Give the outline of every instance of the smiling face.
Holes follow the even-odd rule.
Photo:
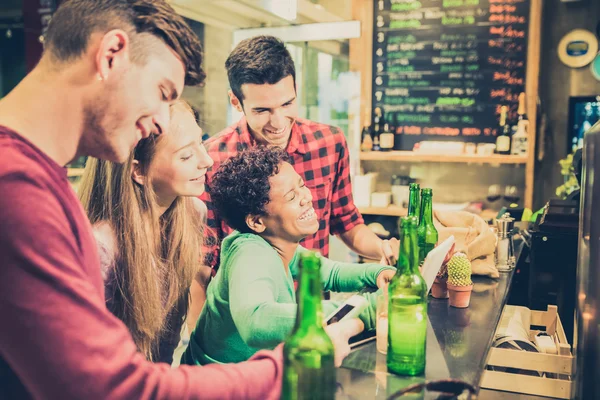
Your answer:
[[[298,109],[293,76],[289,75],[274,84],[242,84],[241,90],[244,97],[242,103],[230,92],[231,103],[237,109],[244,112],[250,130],[254,137],[259,143],[273,145],[283,148],[287,146],[291,133],[292,126],[298,115]]]
[[[184,65],[175,52],[158,38],[147,39],[153,46],[153,54],[144,61],[137,63],[130,61],[127,44],[127,37],[123,34],[113,38],[108,33],[107,38],[101,42],[100,49],[111,46],[111,38],[119,50],[112,54],[111,66],[100,70],[98,75],[97,92],[84,103],[85,152],[96,157],[118,162],[124,162],[139,140],[153,134],[164,133],[169,124],[169,106],[183,90],[185,75]]]
[[[208,154],[202,142],[202,131],[195,121],[193,114],[182,106],[175,105],[168,134],[162,138],[149,168],[149,173],[153,189],[157,196],[159,204],[170,204],[176,197],[183,196],[196,197],[201,195],[205,189],[206,171],[213,165],[213,161]]]
[[[318,232],[319,224],[315,211],[312,205],[312,196],[309,189],[305,185],[302,179],[289,163],[283,161],[280,165],[278,174],[269,178],[271,189],[269,195],[269,203],[265,205],[266,215],[260,217],[265,229],[262,235],[281,239],[296,243],[305,237]]]

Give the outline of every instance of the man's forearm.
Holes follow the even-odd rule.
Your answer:
[[[348,231],[340,235],[340,237],[345,244],[352,250],[362,256],[372,259],[378,260],[382,258],[382,240],[364,224],[359,224]]]

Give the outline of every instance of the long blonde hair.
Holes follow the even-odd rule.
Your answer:
[[[184,318],[187,312],[189,287],[200,264],[202,237],[202,219],[191,198],[178,197],[164,214],[158,217],[156,196],[152,188],[152,162],[157,150],[166,139],[162,136],[152,136],[139,142],[126,163],[121,164],[89,158],[79,188],[79,197],[91,223],[108,222],[114,232],[118,248],[115,269],[116,286],[113,301],[115,315],[121,319],[129,329],[139,350],[151,361],[156,354],[159,340],[165,330],[179,330],[181,326],[167,326],[167,317],[170,312],[176,312]],[[193,112],[187,103],[180,100],[171,106],[170,113],[172,119],[182,112]],[[144,186],[133,181],[132,172],[134,159],[138,161],[142,174],[147,177]]]

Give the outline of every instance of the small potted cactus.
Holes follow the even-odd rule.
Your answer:
[[[449,293],[450,305],[457,308],[465,308],[469,306],[471,293],[473,285],[471,279],[471,264],[465,253],[455,253],[452,257],[448,264],[448,279],[447,286]]]
[[[448,274],[447,269],[447,265],[443,265],[437,275],[435,279],[431,289],[431,293],[434,298],[441,299],[445,299],[449,297],[448,293],[447,284]]]

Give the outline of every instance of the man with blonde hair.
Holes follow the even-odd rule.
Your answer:
[[[247,363],[228,366],[170,368],[167,364],[151,364],[138,351],[125,325],[107,310],[98,256],[90,225],[67,178],[64,166],[77,157],[86,155],[117,162],[124,162],[138,141],[150,135],[163,133],[169,124],[169,105],[179,97],[185,84],[194,85],[201,83],[205,75],[201,68],[202,54],[199,40],[178,14],[163,0],[68,0],[59,7],[48,28],[42,59],[35,68],[0,104],[0,317],[4,321],[0,330],[0,399],[97,399],[278,398],[280,390],[281,351],[262,353]]]

